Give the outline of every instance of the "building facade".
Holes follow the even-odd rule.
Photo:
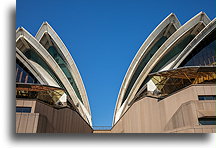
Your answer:
[[[40,132],[44,133],[49,132],[77,132],[92,133],[92,129],[91,112],[86,92],[80,75],[75,63],[66,47],[59,37],[49,24],[45,21],[40,28],[35,37],[34,37],[23,28],[18,28],[16,32],[16,133],[36,133]]]
[[[181,26],[175,14],[171,14],[161,22],[153,32],[149,36],[140,48],[133,60],[126,74],[121,87],[116,104],[113,120],[113,126],[110,132],[113,133],[195,133],[210,133],[215,132],[216,126],[216,78],[215,56],[216,44],[216,19],[210,20],[205,13],[201,12]]]
[[[195,16],[182,26],[173,12],[163,20],[148,37],[138,51],[130,65],[121,86],[117,100],[113,118],[113,127],[109,130],[92,130],[91,112],[85,88],[78,70],[68,50],[57,34],[47,22],[43,23],[35,37],[34,37],[23,28],[18,28],[16,32],[16,132],[19,133],[214,133],[216,129],[216,64],[215,60],[216,42],[216,19],[210,20],[205,13],[201,12]]]

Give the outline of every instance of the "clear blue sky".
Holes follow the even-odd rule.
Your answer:
[[[87,93],[91,109],[93,124],[95,126],[111,126],[117,97],[124,77],[129,66],[132,60],[139,48],[148,36],[163,19],[172,12],[175,13],[182,24],[201,11],[206,12],[210,19],[214,19],[216,12],[216,0],[210,0],[205,1],[201,0],[160,0],[156,1],[132,0],[17,0],[16,19],[16,27],[22,26],[34,36],[42,23],[42,22],[47,21],[54,29],[63,41],[70,52],[78,68],[83,80]]]

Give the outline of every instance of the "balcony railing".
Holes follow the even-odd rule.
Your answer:
[[[111,130],[112,126],[92,126],[94,130]]]

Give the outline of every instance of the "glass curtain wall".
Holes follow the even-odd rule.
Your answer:
[[[187,57],[181,64],[179,67],[190,66],[203,66],[210,65],[214,63],[215,63],[215,59],[216,41],[216,34],[215,36],[216,31],[214,31],[202,41],[195,48]]]
[[[122,105],[128,96],[130,92],[130,91],[132,88],[137,79],[145,66],[151,58],[155,53],[162,45],[167,39],[167,37],[163,36],[154,44],[154,45],[145,56],[140,63],[138,67],[134,73],[134,74],[129,84],[125,94],[123,98],[123,100],[121,104]]]
[[[52,56],[61,69],[62,70],[69,81],[75,92],[80,101],[83,102],[78,88],[72,75],[67,67],[67,65],[66,60],[64,60],[62,55],[57,51],[56,47],[52,46],[51,45],[48,49],[49,54]]]
[[[23,83],[39,83],[38,81],[30,71],[17,59],[16,60],[16,82]]]

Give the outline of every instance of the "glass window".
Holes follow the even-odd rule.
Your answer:
[[[20,69],[17,67],[17,72],[16,72],[16,82],[19,82],[19,77],[20,77]],[[17,66],[17,65],[16,65]]]
[[[216,96],[212,95],[214,96],[198,96],[199,100],[216,100]]]
[[[29,59],[35,62],[40,65],[43,69],[47,71],[51,77],[55,80],[60,87],[64,89],[66,94],[70,97],[68,91],[67,93],[67,89],[64,86],[61,81],[55,73],[48,65],[40,56],[34,49],[27,49],[23,54]]]
[[[131,80],[130,81],[127,89],[126,90],[125,94],[123,98],[123,100],[121,104],[122,105],[127,98],[134,84],[142,71],[145,66],[149,61],[152,57],[163,44],[172,34],[173,32],[167,36],[162,36],[155,42],[157,43],[153,43],[150,48],[151,48],[146,54],[144,58],[143,58],[138,66],[138,67],[134,73]],[[146,82],[144,83],[148,82],[149,78],[147,76],[147,80],[146,80],[142,83]],[[163,33],[167,28],[167,27],[162,31]],[[175,31],[177,29],[174,29],[174,26],[172,26]],[[143,87],[146,84],[142,84]],[[138,88],[141,89],[141,88],[142,87]]]
[[[23,83],[25,83],[25,79],[27,74],[26,73],[24,70],[22,74],[21,81]]]
[[[172,48],[158,63],[153,69],[151,72],[152,73],[159,71],[165,64],[175,56],[181,52],[192,40],[195,36],[196,35],[189,35],[191,34],[187,35],[182,39],[173,47]]]
[[[200,42],[187,57],[181,64],[179,67],[190,66],[199,66],[212,65],[210,64],[215,63],[215,58],[216,40],[216,35],[215,37],[216,31],[213,31],[213,32]]]
[[[16,112],[29,113],[31,113],[31,107],[16,107]]]
[[[28,83],[33,83],[34,81],[35,80],[31,77],[28,77],[27,82]]]
[[[134,73],[132,78],[130,82],[123,98],[122,104],[123,104],[130,92],[130,91],[132,88],[137,79],[145,66],[149,61],[151,58],[155,53],[167,39],[167,37],[163,36],[153,45],[153,46],[141,61],[138,67]]]
[[[65,89],[64,85],[62,83],[58,77],[54,72],[48,65],[39,55],[37,52],[32,49],[28,49],[24,54],[27,58],[37,63],[46,70],[49,74],[59,85],[61,87]]]
[[[65,90],[65,92],[69,97],[70,98],[69,94],[64,86],[61,81],[55,73],[46,62],[39,54],[34,48],[33,50],[33,47],[29,44],[32,47],[30,48],[25,50],[23,53],[27,58],[35,62],[40,65],[43,69],[47,71],[52,78],[56,81],[59,86]],[[32,79],[28,80],[31,81],[32,81]],[[34,78],[33,80],[35,81]]]
[[[68,64],[67,65],[66,60],[64,60],[62,55],[57,51],[56,47],[52,46],[51,45],[48,49],[48,51],[50,54],[54,59],[64,73],[70,83],[74,90],[77,96],[81,102],[83,102],[78,88],[72,75],[69,70],[67,66]]]
[[[25,64],[22,64],[17,58],[16,60],[16,82],[25,83],[39,83],[38,81],[34,76],[24,65]]]
[[[200,125],[216,125],[216,118],[199,118],[198,120]]]
[[[195,36],[196,35],[186,34],[185,36],[176,43],[177,44],[172,47],[170,48],[172,48],[156,65],[152,70],[150,73],[153,73],[158,71],[175,56],[181,52],[192,40]],[[148,75],[147,77],[141,85],[139,89],[140,90],[150,79]]]

